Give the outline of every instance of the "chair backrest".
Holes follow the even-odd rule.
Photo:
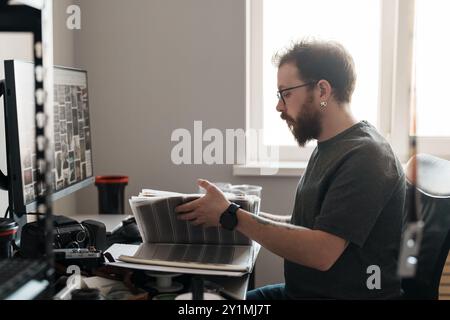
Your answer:
[[[402,280],[402,287],[405,299],[438,299],[439,293],[439,283],[450,248],[450,161],[449,161],[425,154],[419,154],[408,162],[406,169],[406,173],[408,186],[407,191],[407,200],[414,190],[412,184],[416,185],[419,195],[418,209],[424,222],[424,227],[422,240],[418,260],[418,264],[415,277]],[[413,171],[414,165],[414,161],[416,161],[417,167],[417,180]],[[405,208],[410,215],[408,202]]]

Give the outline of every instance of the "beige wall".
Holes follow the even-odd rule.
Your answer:
[[[69,67],[76,67],[75,62],[75,35],[74,31],[70,30],[66,27],[66,21],[67,17],[66,10],[69,5],[73,4],[74,0],[57,0],[53,2],[53,8],[54,52],[54,64]],[[76,214],[76,194],[71,195],[63,198],[55,202],[53,210],[55,214],[68,215],[72,215]]]
[[[232,176],[232,165],[173,165],[170,158],[171,150],[175,144],[170,141],[172,131],[177,128],[193,129],[193,120],[202,120],[204,128],[217,128],[221,130],[245,127],[245,0],[128,0],[79,0],[83,20],[81,31],[75,33],[76,52],[75,57],[76,65],[87,69],[89,74],[90,104],[93,143],[94,171],[96,175],[109,174],[127,174],[131,179],[126,191],[127,198],[138,193],[144,187],[189,192],[196,192],[195,179],[201,177],[216,181],[228,181],[235,184],[246,183],[263,185],[262,210],[287,215],[292,209],[297,178],[246,178]],[[282,260],[263,250],[258,260],[256,278],[258,285],[283,281]],[[77,211],[81,213],[97,212],[97,190],[93,186],[77,193],[78,203]]]

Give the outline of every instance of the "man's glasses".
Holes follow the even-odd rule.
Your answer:
[[[295,89],[311,85],[316,83],[316,81],[311,81],[313,82],[308,82],[308,83],[292,87],[287,88],[277,91],[277,95],[278,99],[282,101],[284,106],[285,105],[286,105],[284,92]]]

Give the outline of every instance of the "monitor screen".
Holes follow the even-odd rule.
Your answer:
[[[92,149],[87,78],[87,71],[58,67],[54,67],[54,98],[52,110],[46,110],[49,123],[47,129],[50,140],[49,148],[52,156],[51,171],[51,191],[53,201],[93,183]],[[6,97],[6,117],[7,123],[6,130],[8,153],[8,172],[12,173],[12,199],[14,211],[18,215],[35,210],[36,196],[42,193],[44,188],[36,183],[37,168],[35,148],[34,97],[34,87],[33,64],[14,60],[5,61],[6,88],[8,93]]]

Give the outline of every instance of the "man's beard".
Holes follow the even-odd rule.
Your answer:
[[[295,120],[286,114],[282,113],[281,118],[286,121],[289,128],[297,142],[300,147],[304,147],[307,142],[313,139],[317,139],[322,131],[321,120],[321,115],[319,111],[314,107],[314,99],[312,94],[308,99],[303,105],[300,111]]]

